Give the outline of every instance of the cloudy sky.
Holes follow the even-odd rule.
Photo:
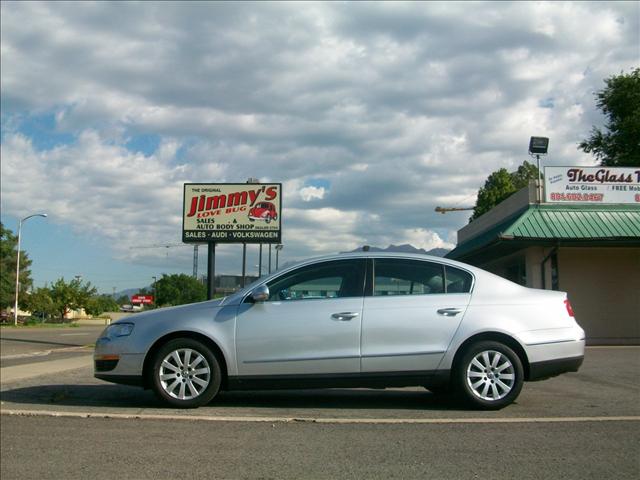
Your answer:
[[[549,165],[593,164],[595,160],[575,147],[602,118],[594,104],[594,92],[603,87],[603,79],[640,64],[639,7],[638,2],[354,3],[153,3],[5,2],[1,5],[1,221],[15,231],[18,217],[46,211],[48,219],[30,219],[23,228],[24,245],[34,262],[32,270],[36,287],[62,276],[81,275],[104,291],[148,285],[155,274],[191,271],[192,251],[189,247],[136,248],[181,241],[182,184],[186,182],[243,182],[250,177],[284,184],[283,261],[351,249],[363,244],[382,246],[407,243],[426,249],[455,246],[456,230],[468,222],[468,213],[435,214],[434,206],[470,206],[488,173],[498,168],[516,169],[527,157],[529,136],[550,136]],[[241,246],[219,247],[218,272],[240,273]],[[248,271],[255,271],[257,246],[249,247]],[[200,273],[206,269],[206,249],[200,248]]]

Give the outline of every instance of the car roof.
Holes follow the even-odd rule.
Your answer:
[[[458,267],[474,272],[476,272],[478,269],[470,265],[460,262],[437,256],[413,253],[393,252],[359,251],[354,252],[345,252],[313,257],[297,262],[278,272],[279,273],[302,265],[332,260],[351,258],[392,258],[413,259],[425,261],[433,261]]]

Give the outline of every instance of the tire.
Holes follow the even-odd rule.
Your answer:
[[[472,345],[465,350],[454,370],[454,383],[457,395],[467,404],[475,408],[489,410],[500,409],[512,403],[518,396],[522,388],[524,379],[524,372],[521,361],[517,354],[504,344],[493,341],[482,341]]]
[[[221,370],[219,362],[216,357],[206,345],[199,341],[187,338],[172,339],[161,347],[154,357],[151,383],[155,394],[164,402],[173,407],[180,408],[195,408],[209,403],[219,391],[221,383]]]

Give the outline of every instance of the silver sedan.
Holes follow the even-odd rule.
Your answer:
[[[585,334],[576,322],[565,292],[529,289],[469,265],[436,257],[366,252],[314,258],[265,277],[232,295],[222,299],[140,313],[108,326],[95,344],[95,376],[100,379],[150,388],[170,406],[188,408],[208,404],[220,390],[246,390],[287,388],[376,387],[422,386],[436,393],[451,392],[474,408],[499,409],[516,400],[525,381],[539,380],[578,369],[584,357]]]

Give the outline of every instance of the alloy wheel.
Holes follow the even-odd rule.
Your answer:
[[[158,374],[161,386],[165,393],[173,398],[181,400],[191,400],[201,395],[207,388],[211,380],[211,370],[206,358],[199,352],[190,348],[181,348],[174,350],[164,357],[158,370]]]
[[[477,353],[468,365],[466,371],[466,378],[467,384],[473,394],[479,398],[486,401],[497,401],[507,396],[512,390],[516,381],[516,372],[513,365],[507,356],[500,352],[493,350],[487,350]]]

